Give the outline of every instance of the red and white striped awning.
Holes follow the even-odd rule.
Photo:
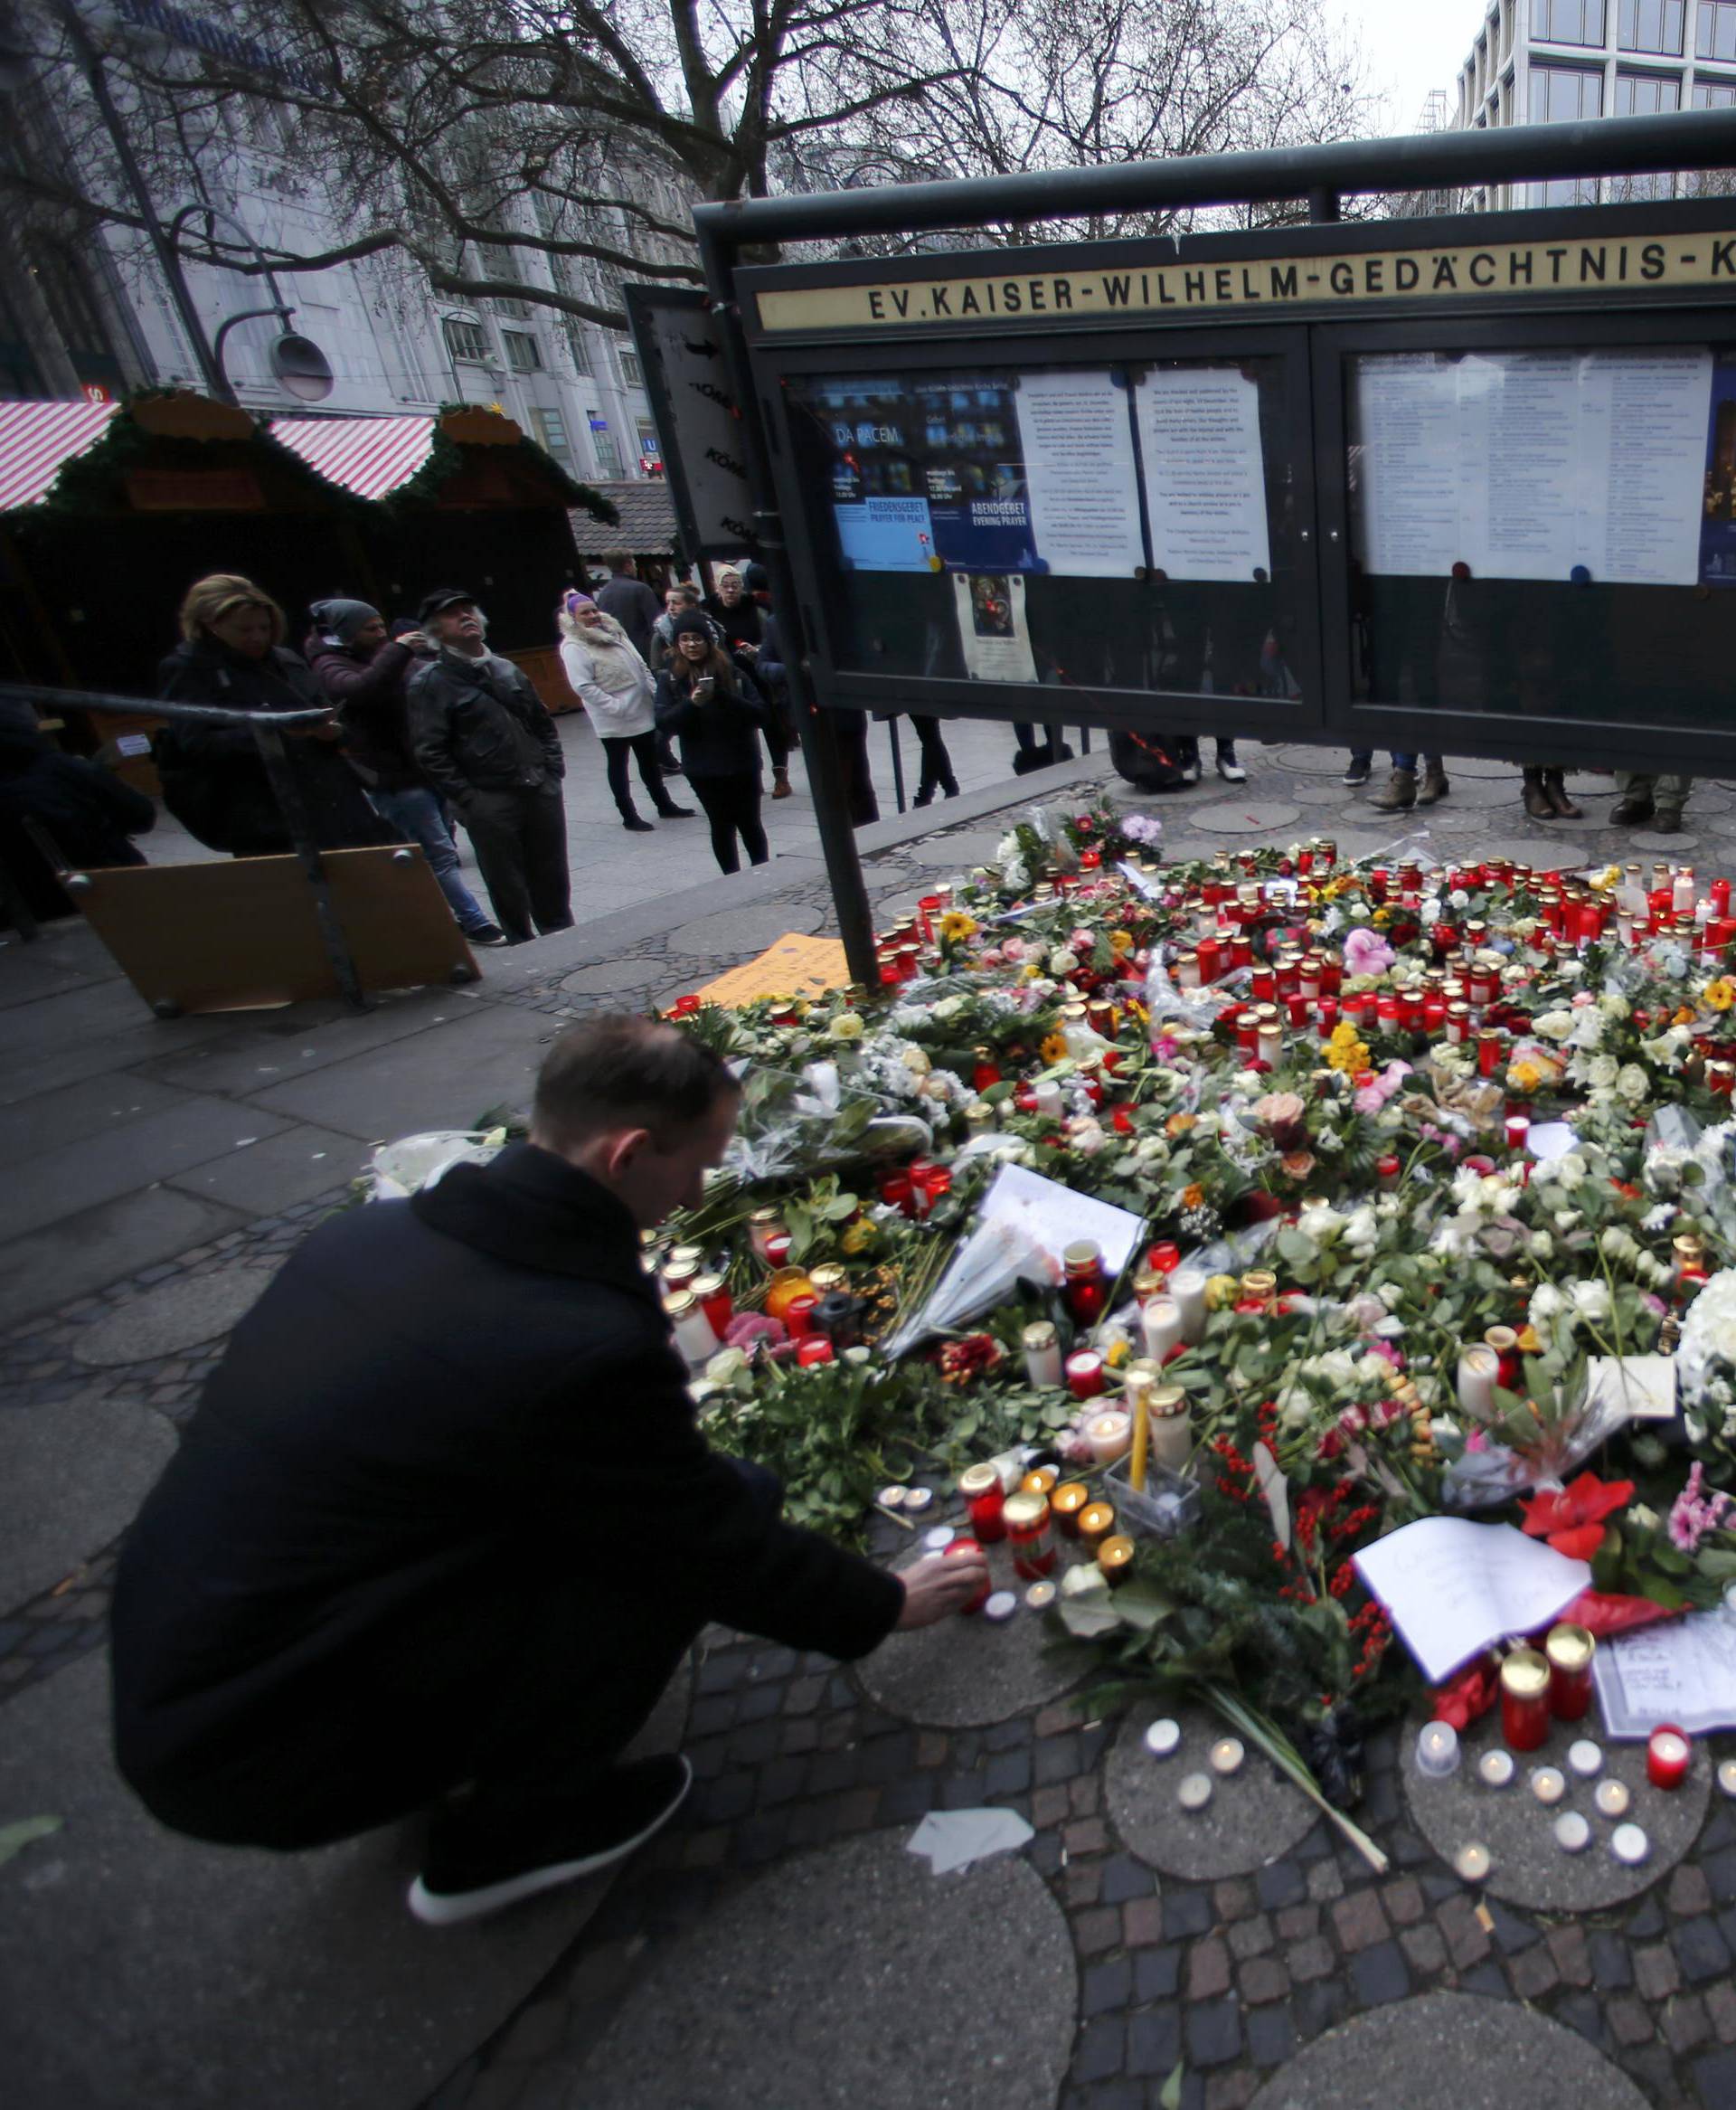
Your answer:
[[[64,464],[96,444],[120,407],[114,403],[25,400],[0,402],[0,514],[42,502]]]
[[[323,478],[369,501],[384,497],[414,476],[426,462],[432,449],[435,421],[431,415],[418,415],[316,418],[291,416],[274,418],[269,422],[270,433]]]

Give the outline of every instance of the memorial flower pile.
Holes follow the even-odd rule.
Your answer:
[[[701,1209],[654,1245],[710,1433],[783,1472],[801,1518],[848,1534],[875,1502],[896,1514],[904,1486],[991,1460],[1010,1481],[1045,1461],[1109,1500],[1132,1548],[1060,1591],[1050,1618],[1117,1679],[1177,1679],[1240,1695],[1282,1725],[1324,1784],[1349,1796],[1363,1725],[1417,1698],[1417,1672],[1352,1565],[1355,1553],[1404,1523],[1445,1512],[1509,1523],[1592,1566],[1581,1615],[1600,1632],[1717,1600],[1736,1574],[1736,927],[1726,885],[1664,866],[1561,875],[1505,863],[1348,865],[1326,842],[1165,866],[1156,822],[1102,806],[1022,821],[989,866],[934,894],[881,942],[879,987],[675,1013],[739,1066],[749,1092],[740,1140]],[[1072,1234],[1081,1197],[1137,1226],[1113,1259]],[[1027,1180],[1020,1210],[1003,1208],[1007,1167]]]

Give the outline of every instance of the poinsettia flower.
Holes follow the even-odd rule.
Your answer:
[[[1528,1502],[1521,1500],[1525,1535],[1544,1538],[1552,1548],[1573,1559],[1590,1560],[1602,1542],[1605,1519],[1627,1505],[1636,1490],[1631,1480],[1604,1483],[1588,1471],[1561,1490],[1536,1495]]]
[[[1675,1611],[1643,1596],[1584,1590],[1557,1614],[1558,1621],[1582,1625],[1599,1640],[1675,1616],[1688,1609],[1685,1605]]]
[[[1477,1658],[1457,1673],[1434,1694],[1433,1719],[1448,1723],[1461,1733],[1490,1709],[1500,1692],[1499,1668],[1493,1657],[1486,1654]]]

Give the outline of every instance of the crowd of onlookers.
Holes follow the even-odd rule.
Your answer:
[[[313,603],[296,650],[282,608],[250,579],[218,573],[197,582],[179,609],[180,641],[158,669],[161,699],[256,714],[289,714],[278,784],[248,726],[175,719],[154,734],[153,753],[166,808],[201,844],[241,857],[286,852],[292,847],[279,794],[284,772],[315,842],[327,850],[402,841],[420,845],[459,927],[476,945],[512,944],[571,925],[562,743],[551,714],[523,668],[489,647],[486,613],[464,588],[436,588],[395,622],[364,601],[337,596]],[[627,831],[654,829],[636,803],[634,776],[656,819],[705,818],[720,870],[768,861],[761,755],[770,765],[772,801],[791,797],[790,760],[798,746],[784,644],[761,565],[720,566],[712,593],[679,580],[655,592],[624,551],[606,556],[607,581],[565,592],[554,615],[561,668],[599,741],[609,791]],[[26,705],[0,714],[0,865],[36,915],[62,913],[69,904],[25,820],[36,822],[71,867],[143,863],[132,838],[154,825],[155,805],[110,771],[52,748]],[[1116,732],[1109,744],[1120,773],[1147,789],[1183,790],[1202,778],[1197,740]],[[1611,823],[1679,831],[1689,777],[1621,771]],[[857,827],[878,818],[864,711],[832,714],[849,817]],[[1382,814],[1430,807],[1451,790],[1441,756],[1392,753],[1390,781],[1367,803]],[[916,806],[959,790],[938,719],[910,714],[921,753]],[[1524,807],[1537,819],[1582,818],[1557,766],[1524,768]],[[1018,724],[1014,773],[1071,758],[1056,731]],[[466,884],[456,837],[467,833],[488,908]],[[1229,783],[1245,781],[1231,739],[1217,741],[1216,771]],[[1343,782],[1354,789],[1370,781],[1373,756],[1354,752]],[[697,807],[680,804],[670,787],[683,780]]]

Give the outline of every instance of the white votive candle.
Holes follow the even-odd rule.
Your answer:
[[[1504,1749],[1492,1749],[1483,1755],[1478,1763],[1477,1771],[1485,1784],[1492,1788],[1501,1789],[1510,1785],[1514,1776],[1514,1763],[1511,1755]]]
[[[1141,1316],[1146,1354],[1160,1365],[1170,1350],[1183,1342],[1183,1320],[1180,1306],[1172,1296],[1153,1297],[1145,1307]]]
[[[1460,1746],[1457,1732],[1449,1723],[1435,1721],[1424,1726],[1419,1736],[1416,1751],[1417,1771],[1427,1778],[1446,1778],[1457,1773],[1460,1763]]]
[[[1603,1763],[1603,1755],[1599,1746],[1590,1739],[1581,1738],[1573,1742],[1568,1751],[1568,1764],[1573,1774],[1583,1778],[1594,1777],[1600,1770]]]
[[[1131,1440],[1132,1417],[1126,1412],[1109,1411],[1092,1416],[1085,1425],[1085,1438],[1091,1451],[1094,1462],[1099,1469],[1114,1463],[1128,1452]]]
[[[1491,1859],[1489,1850],[1480,1843],[1469,1843],[1458,1850],[1454,1856],[1453,1866],[1462,1880],[1472,1883],[1484,1881],[1490,1872]]]
[[[1566,1791],[1566,1781],[1561,1771],[1555,1767],[1544,1766],[1534,1769],[1531,1775],[1530,1784],[1533,1793],[1539,1802],[1546,1805],[1552,1805],[1561,1801]]]
[[[1648,1837],[1641,1826],[1631,1822],[1618,1825],[1610,1839],[1610,1850],[1617,1859],[1629,1866],[1638,1866],[1647,1859],[1650,1850]]]
[[[1211,1800],[1212,1790],[1212,1781],[1206,1774],[1194,1773],[1184,1776],[1180,1782],[1177,1792],[1177,1802],[1184,1811],[1196,1812],[1204,1808]]]
[[[1212,1745],[1209,1755],[1211,1766],[1216,1774],[1225,1776],[1234,1774],[1242,1765],[1245,1755],[1244,1746],[1240,1739],[1229,1736],[1220,1739]]]
[[[1055,1583],[1043,1580],[1031,1584],[1024,1593],[1024,1602],[1028,1610],[1040,1613],[1045,1611],[1054,1603],[1057,1593]]]
[[[1171,1717],[1161,1717],[1150,1723],[1145,1732],[1144,1740],[1146,1750],[1155,1757],[1165,1758],[1174,1755],[1180,1746],[1182,1734],[1179,1723]]]
[[[943,1551],[958,1535],[957,1531],[950,1526],[935,1526],[924,1534],[923,1543],[926,1549],[930,1552]]]
[[[1018,1602],[1016,1595],[1012,1591],[997,1591],[988,1595],[982,1607],[984,1616],[992,1622],[998,1623],[1011,1619],[1017,1611]]]
[[[1630,1806],[1631,1797],[1629,1790],[1622,1781],[1612,1777],[1600,1781],[1595,1792],[1595,1802],[1599,1813],[1607,1818],[1618,1818],[1624,1816]]]
[[[1590,1826],[1586,1817],[1579,1812],[1569,1810],[1555,1819],[1553,1830],[1558,1845],[1564,1852],[1576,1853],[1582,1851],[1590,1840]]]
[[[1170,1276],[1169,1295],[1179,1310],[1183,1339],[1191,1346],[1203,1339],[1206,1320],[1205,1293],[1207,1278],[1195,1269],[1178,1269]]]
[[[1063,1098],[1061,1083],[1055,1079],[1043,1079],[1036,1082],[1032,1088],[1037,1112],[1041,1114],[1057,1117],[1062,1112]]]
[[[1498,1358],[1494,1350],[1481,1343],[1467,1348],[1460,1355],[1458,1369],[1457,1391],[1460,1410],[1470,1419],[1486,1420],[1494,1415],[1494,1392],[1499,1366]]]
[[[1736,1798],[1736,1759],[1726,1759],[1719,1764],[1716,1770],[1717,1785],[1726,1797]]]

